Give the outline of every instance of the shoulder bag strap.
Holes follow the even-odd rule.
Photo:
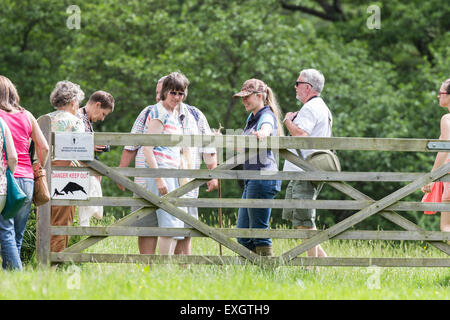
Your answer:
[[[185,104],[187,108],[193,116],[195,119],[197,123],[198,124],[200,117],[198,113],[192,106]]]
[[[6,146],[4,131],[3,126],[1,120],[0,123],[0,127],[2,131],[3,141],[3,148],[5,155],[6,162],[8,160]]]
[[[333,137],[332,128],[332,115],[330,110],[328,108],[328,122],[330,130],[330,136]],[[337,155],[336,150],[332,149],[329,150],[336,155]]]
[[[157,104],[155,105],[151,105],[147,106],[147,109],[145,113],[145,117],[143,123],[143,129],[144,129],[147,119],[151,111]],[[141,132],[144,133],[146,132]]]

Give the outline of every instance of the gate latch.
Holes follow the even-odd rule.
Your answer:
[[[434,142],[428,142],[427,145],[427,149],[430,150],[437,150],[450,151],[450,142],[440,142],[436,141]]]

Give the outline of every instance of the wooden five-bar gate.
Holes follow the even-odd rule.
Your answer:
[[[248,152],[240,152],[221,162],[215,170],[138,169],[134,168],[111,168],[96,160],[83,162],[86,168],[58,167],[58,170],[88,171],[92,174],[105,176],[122,185],[141,198],[121,197],[105,197],[86,200],[53,200],[38,208],[37,233],[37,255],[40,266],[47,266],[54,262],[153,263],[240,264],[248,262],[256,264],[303,266],[341,266],[450,267],[450,258],[340,257],[313,258],[299,256],[309,249],[330,239],[367,240],[406,240],[425,241],[446,254],[450,255],[450,232],[427,231],[400,215],[397,211],[450,211],[450,203],[426,203],[399,201],[432,181],[449,181],[450,163],[429,173],[353,172],[326,172],[318,170],[287,149],[319,149],[418,152],[433,152],[450,149],[446,141],[417,139],[357,138],[270,137],[262,141],[257,141],[256,137],[227,135],[221,136],[184,136],[117,133],[94,133],[94,145],[107,145],[178,146],[182,147],[199,146],[231,150],[244,147]],[[177,207],[238,208],[242,207],[265,208],[304,208],[356,210],[351,216],[325,230],[299,230],[221,229],[212,227],[192,217]],[[224,199],[202,198],[197,199],[181,198],[185,194],[214,178],[223,179],[266,179],[323,181],[354,200],[282,200]],[[110,236],[166,236],[209,237],[237,254],[235,255],[207,256],[172,256],[129,254],[82,253],[88,248]],[[51,205],[101,206],[143,206],[138,210],[133,212],[109,226],[97,227],[50,226]],[[302,168],[304,172],[279,172],[268,175],[256,171],[230,170],[243,162],[249,151],[271,148],[282,157]],[[301,244],[276,257],[260,257],[234,240],[239,237],[246,238],[282,238],[305,239]],[[162,197],[157,196],[131,181],[128,177],[177,177],[194,178],[190,182]],[[343,181],[392,182],[410,182],[381,200],[374,200]],[[192,229],[160,228],[145,227],[141,219],[155,211],[159,207],[192,226]],[[348,230],[357,224],[375,214],[379,215],[405,230],[403,231],[388,231]],[[89,236],[60,253],[50,252],[50,235],[79,235]],[[45,115],[38,122],[52,147],[55,135],[50,132],[50,119]],[[46,166],[49,185],[52,169],[50,160]]]

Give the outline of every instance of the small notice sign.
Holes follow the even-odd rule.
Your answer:
[[[52,199],[59,199],[84,200],[88,200],[89,188],[89,172],[61,171],[53,171],[51,178],[51,187]]]
[[[54,160],[94,160],[94,140],[93,133],[75,133],[59,132],[55,132],[55,137]]]

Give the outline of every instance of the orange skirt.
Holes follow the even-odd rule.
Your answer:
[[[450,202],[450,182],[443,182],[443,189],[442,198],[442,202]]]
[[[421,202],[450,202],[450,182],[434,182],[433,185],[431,192],[424,195]],[[425,214],[434,214],[437,212],[435,211],[424,211]],[[450,162],[450,158],[448,159],[447,159],[446,163]]]
[[[442,198],[442,202],[449,202],[450,200],[450,182],[443,182],[443,189]],[[450,159],[447,159],[446,163],[450,162]]]

